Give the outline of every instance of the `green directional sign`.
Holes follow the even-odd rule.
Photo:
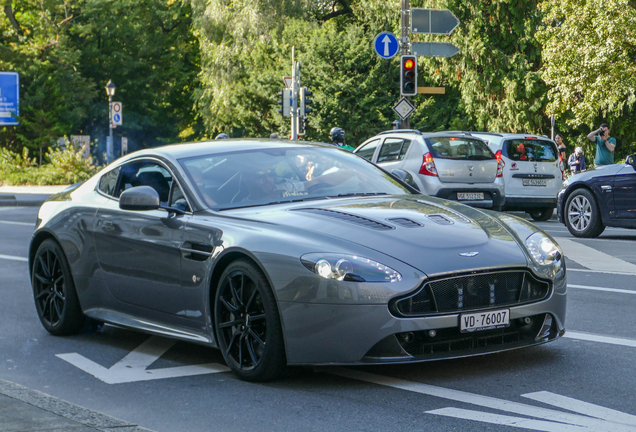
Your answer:
[[[460,23],[459,19],[448,9],[429,9],[413,8],[411,11],[411,33],[418,34],[439,34],[450,35],[453,31]]]
[[[460,49],[452,43],[438,42],[412,42],[411,47],[412,53],[417,56],[428,57],[451,57],[460,52]]]

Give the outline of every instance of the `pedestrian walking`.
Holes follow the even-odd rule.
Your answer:
[[[561,157],[561,159],[564,163],[567,159],[566,154],[566,147],[563,141],[563,137],[560,133],[555,136],[555,143],[556,143],[558,147],[558,151]]]
[[[614,152],[616,144],[615,138],[611,137],[609,127],[605,122],[597,130],[590,132],[587,136],[588,139],[596,144],[596,153],[594,161],[595,167],[597,167],[614,164]]]
[[[586,169],[585,160],[583,153],[582,147],[577,147],[572,155],[570,155],[568,162],[569,167],[572,174],[578,174]]]

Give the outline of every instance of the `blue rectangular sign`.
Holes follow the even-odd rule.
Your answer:
[[[11,125],[20,125],[16,117],[19,116],[19,74],[14,72],[0,72],[0,126]]]

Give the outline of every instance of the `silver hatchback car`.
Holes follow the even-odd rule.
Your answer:
[[[424,133],[417,130],[394,130],[381,133],[364,142],[354,152],[390,172],[394,170],[404,171],[411,177],[421,192],[427,195],[458,201],[471,206],[500,211],[505,201],[503,177],[503,169],[505,165],[503,159],[491,151],[486,142],[467,133],[451,132]]]

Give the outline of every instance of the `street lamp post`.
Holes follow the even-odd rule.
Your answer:
[[[115,93],[116,86],[110,79],[105,87],[108,96],[109,104],[109,140],[107,143],[107,164],[110,164],[114,158],[113,145],[113,132],[112,109],[112,99]]]

